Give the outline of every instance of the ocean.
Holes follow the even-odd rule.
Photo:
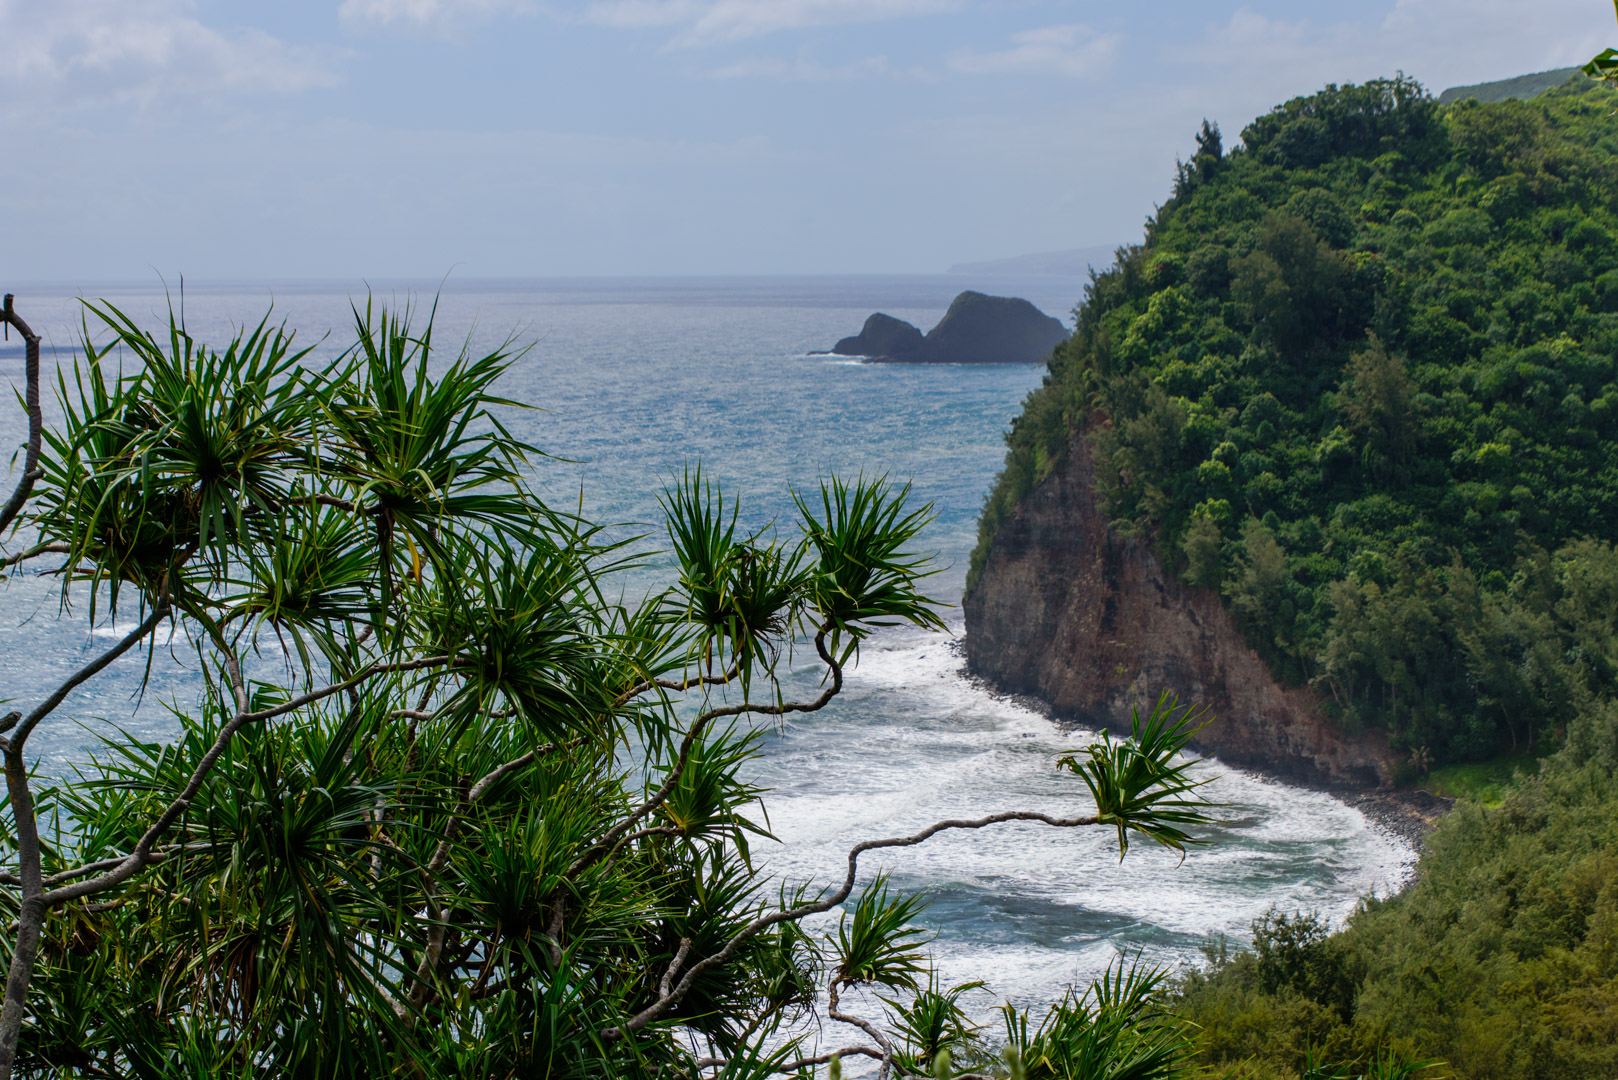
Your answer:
[[[907,277],[371,282],[376,299],[436,309],[436,343],[487,350],[509,339],[528,347],[496,390],[535,407],[506,417],[513,432],[552,456],[535,463],[534,482],[542,495],[655,546],[658,489],[692,463],[741,500],[748,527],[791,526],[790,490],[811,491],[827,475],[882,474],[907,483],[938,515],[923,540],[939,566],[931,591],[948,605],[948,633],[883,632],[864,649],[843,696],[823,712],[765,725],[755,772],[778,844],[756,844],[753,854],[784,879],[840,880],[848,846],[864,838],[899,835],[944,817],[1020,808],[1073,815],[1088,805],[1081,783],[1055,772],[1055,756],[1091,740],[979,685],[962,670],[960,598],[980,505],[1003,459],[1002,435],[1044,370],[1036,366],[883,366],[818,354],[879,309],[928,330],[962,288],[1022,297],[1068,322],[1084,282],[1070,279],[951,276]],[[926,895],[935,961],[946,981],[985,980],[970,1002],[980,1016],[1001,1000],[1034,1007],[1093,977],[1121,955],[1174,966],[1198,963],[1200,946],[1223,934],[1241,943],[1266,909],[1311,910],[1340,922],[1365,894],[1393,892],[1414,866],[1412,850],[1333,797],[1262,779],[1212,761],[1201,765],[1226,822],[1184,858],[1136,845],[1122,864],[1109,834],[1016,825],[938,836],[925,845],[861,862],[866,876],[885,869],[899,888]],[[192,700],[197,674],[161,649],[145,697],[135,696],[143,660],[120,660],[117,677],[77,692],[34,739],[43,772],[61,774],[82,760],[95,727],[113,722],[139,738],[165,739],[174,729],[166,704]],[[270,309],[323,354],[342,348],[366,282],[186,283],[186,327],[200,341],[217,342]],[[0,685],[6,698],[27,702],[115,634],[113,627],[57,618],[60,595],[54,583],[14,577],[0,593]],[[168,299],[153,284],[13,287],[18,310],[45,338],[45,367],[70,360],[83,297],[107,299],[155,331],[167,321]],[[620,584],[630,594],[668,579],[669,560],[654,556]],[[0,409],[0,446],[19,446],[26,427],[12,397]],[[0,345],[0,377],[21,388],[20,340]],[[809,672],[796,672],[787,685],[812,692]]]

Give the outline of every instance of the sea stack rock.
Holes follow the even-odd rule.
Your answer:
[[[907,322],[882,313],[874,313],[867,319],[859,335],[842,338],[831,350],[837,355],[877,358],[897,358],[913,352],[922,346],[924,339],[919,329]]]
[[[886,362],[974,364],[987,363],[1045,363],[1056,345],[1065,339],[1066,332],[1061,322],[1040,312],[1034,305],[1021,298],[994,297],[968,290],[955,298],[942,320],[925,337],[911,324],[881,313],[870,315],[860,334],[840,340],[831,351],[836,355],[857,356]]]
[[[1028,301],[1020,298],[994,297],[967,290],[957,296],[941,321],[925,336],[921,359],[933,363],[1044,363],[1049,359],[1053,349],[1066,338],[1066,332],[1061,321],[1044,314]]]

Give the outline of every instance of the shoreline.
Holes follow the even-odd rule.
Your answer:
[[[1321,789],[1362,812],[1374,825],[1403,839],[1420,855],[1424,849],[1426,838],[1453,805],[1455,800],[1430,793],[1425,788],[1359,791],[1324,788]]]
[[[1454,800],[1433,794],[1424,789],[1357,789],[1310,782],[1292,774],[1285,774],[1260,768],[1226,765],[1232,769],[1278,783],[1324,793],[1361,812],[1373,829],[1396,836],[1413,850],[1419,859],[1424,849],[1426,837],[1453,805]],[[964,642],[958,637],[950,646],[962,660],[962,677],[993,697],[1016,704],[1047,717],[1062,731],[1078,730],[1082,725],[1061,715],[1042,699],[1031,695],[1005,690],[965,667]],[[1400,892],[1417,878],[1414,870],[1400,886]]]

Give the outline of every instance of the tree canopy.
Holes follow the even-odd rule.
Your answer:
[[[174,321],[154,336],[111,305],[89,304],[81,357],[56,380],[62,422],[46,429],[39,407],[38,343],[7,297],[4,315],[28,340],[29,453],[4,519],[6,572],[52,574],[62,587],[61,617],[117,627],[121,636],[59,683],[10,687],[21,707],[0,720],[10,828],[0,834],[0,952],[9,967],[0,1030],[0,1077],[761,1077],[810,1071],[840,1052],[876,1060],[881,1075],[957,1076],[986,1058],[983,1037],[930,969],[916,899],[861,871],[861,856],[1008,822],[1110,830],[1182,850],[1207,818],[1182,750],[1196,714],[1162,701],[1125,744],[1110,740],[1051,763],[1072,776],[1071,814],[1010,810],[854,844],[841,878],[822,885],[766,877],[752,853],[771,833],[748,768],[762,722],[827,706],[864,641],[882,626],[940,627],[919,537],[931,517],[902,484],[865,476],[795,493],[796,520],[783,531],[743,532],[735,498],[695,466],[663,490],[664,537],[674,580],[629,600],[613,577],[636,559],[595,524],[545,505],[527,486],[540,451],[511,436],[497,382],[515,352],[443,351],[412,313],[356,308],[351,348],[322,364],[267,318],[218,348],[194,340]],[[1188,1041],[1154,1001],[1160,974],[1121,966],[1089,992],[1053,1005],[1040,1021],[1008,1008],[1011,1061],[1022,1076],[1069,1076],[1072,1062],[1135,1064],[1142,1080],[1181,1073]],[[120,658],[186,655],[198,678],[170,704],[177,734],[165,743],[110,731],[69,777],[36,774],[27,741],[42,726],[75,718],[74,692]],[[819,693],[791,701],[777,677],[794,656],[821,673]],[[819,1052],[803,1043],[823,1021],[853,1040]],[[874,1013],[849,1000],[861,987],[894,997]]]
[[[1115,266],[1093,276],[1069,339],[1010,431],[1006,466],[986,504],[970,588],[998,526],[1036,482],[1061,465],[1075,436],[1094,441],[1099,490],[1114,526],[1154,539],[1162,560],[1197,586],[1218,589],[1251,643],[1285,684],[1311,685],[1345,727],[1383,729],[1393,744],[1431,762],[1479,758],[1554,741],[1583,702],[1611,694],[1616,626],[1606,590],[1618,568],[1618,129],[1611,123],[1618,91],[1585,79],[1525,101],[1440,105],[1404,76],[1301,96],[1252,121],[1231,151],[1208,123],[1139,245],[1121,249]]]

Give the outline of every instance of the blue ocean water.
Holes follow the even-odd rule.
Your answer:
[[[830,472],[884,474],[910,483],[938,515],[925,540],[941,568],[932,585],[938,598],[958,606],[979,507],[1003,456],[1002,432],[1043,373],[1039,367],[874,365],[815,355],[879,309],[929,329],[961,288],[1025,297],[1063,319],[1083,292],[1078,279],[938,277],[371,282],[376,298],[428,310],[437,295],[437,343],[489,349],[510,338],[529,348],[497,389],[536,407],[506,417],[513,431],[552,456],[534,467],[537,490],[630,536],[652,531],[659,485],[697,461],[741,501],[751,527],[790,522],[789,489],[810,490]],[[1410,871],[1413,852],[1334,798],[1252,777],[1212,762],[1204,765],[1228,822],[1185,859],[1137,848],[1122,865],[1107,835],[1015,826],[948,835],[867,865],[930,897],[935,959],[947,979],[988,981],[973,1003],[981,1012],[1000,999],[1035,1005],[1100,972],[1121,950],[1171,964],[1192,962],[1210,935],[1246,936],[1250,922],[1272,904],[1343,918],[1364,893],[1392,891]],[[857,840],[912,831],[936,819],[1017,807],[1072,814],[1087,804],[1078,781],[1056,774],[1054,756],[1089,740],[965,678],[958,643],[962,620],[952,606],[949,633],[887,632],[867,646],[842,698],[826,711],[766,728],[757,772],[778,844],[756,850],[772,870],[791,879],[840,877],[847,848]],[[27,702],[117,633],[111,625],[89,626],[82,602],[63,620],[54,583],[15,577],[0,592],[0,696]],[[109,720],[144,738],[162,739],[173,729],[164,702],[192,700],[196,683],[182,649],[159,651],[145,698],[134,698],[141,660],[119,661],[120,676],[77,692],[36,740],[44,771],[60,773],[82,758],[95,724]],[[342,346],[366,283],[186,284],[185,323],[200,341],[219,341],[269,308],[325,354]],[[169,308],[160,285],[13,288],[19,310],[46,338],[46,363],[70,362],[82,297],[104,297],[156,331]],[[20,387],[22,353],[16,338],[0,348],[0,378]],[[0,407],[0,447],[22,442],[21,409]],[[665,576],[668,562],[655,557],[623,583],[631,593]]]

